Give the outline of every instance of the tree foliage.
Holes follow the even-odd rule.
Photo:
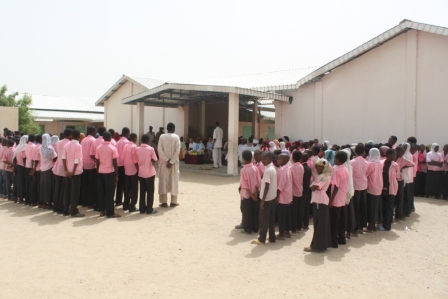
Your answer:
[[[25,94],[20,98],[16,98],[20,95],[18,92],[7,94],[7,86],[5,85],[0,88],[0,106],[13,107],[17,107],[19,116],[19,131],[28,134],[37,134],[41,133],[40,127],[36,124],[29,108],[32,102],[31,95]]]

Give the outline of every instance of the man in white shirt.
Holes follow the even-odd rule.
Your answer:
[[[221,156],[221,152],[223,145],[222,138],[223,140],[223,131],[220,127],[220,124],[217,120],[216,125],[216,127],[213,133],[213,156],[214,168],[220,168],[222,165]]]

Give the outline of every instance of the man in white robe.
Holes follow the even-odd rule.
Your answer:
[[[214,168],[218,168],[222,167],[222,155],[221,151],[223,146],[223,131],[220,127],[220,123],[216,121],[216,127],[213,134],[213,156]]]
[[[172,122],[167,125],[168,133],[161,135],[158,142],[159,166],[159,187],[158,189],[160,205],[162,207],[167,207],[167,193],[171,193],[171,201],[170,206],[173,207],[178,206],[177,200],[178,192],[179,170],[180,139],[178,135],[174,134],[175,126]]]

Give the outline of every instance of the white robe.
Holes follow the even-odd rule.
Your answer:
[[[159,186],[158,191],[159,195],[161,195],[169,193],[173,196],[178,196],[179,166],[180,141],[179,136],[173,133],[168,133],[162,135],[159,140],[158,145],[159,163]],[[166,163],[170,160],[172,167],[168,168]]]

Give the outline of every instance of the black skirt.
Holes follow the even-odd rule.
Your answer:
[[[439,197],[441,193],[441,187],[442,171],[434,171],[428,170],[427,173],[425,190],[426,194],[426,196],[432,196]]]
[[[332,246],[331,245],[330,222],[329,209],[328,205],[320,204],[313,203],[313,223],[314,227],[313,238],[311,244],[311,249],[318,251],[322,251]]]
[[[41,172],[40,183],[40,200],[45,203],[52,203],[53,201],[53,174],[52,169],[49,169],[49,170]]]
[[[368,193],[368,197],[367,206],[368,207],[367,211],[368,215],[367,219],[369,223],[373,223],[373,224],[378,221],[379,221],[379,202],[381,199],[381,195],[378,196],[374,195]]]

